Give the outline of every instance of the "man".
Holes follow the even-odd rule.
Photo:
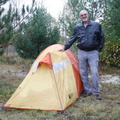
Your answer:
[[[75,41],[78,40],[78,43],[76,44],[78,48],[78,57],[80,72],[81,76],[84,86],[84,92],[85,90],[84,96],[86,97],[91,95],[94,94],[97,100],[101,100],[100,93],[99,88],[98,90],[99,78],[98,69],[99,53],[102,49],[104,45],[104,35],[102,31],[101,25],[97,22],[89,20],[89,15],[87,11],[86,10],[82,10],[80,13],[80,18],[82,21],[82,23],[77,24],[74,29],[74,34],[71,36],[69,41],[65,44],[64,48],[63,48],[58,51],[64,51],[70,48]],[[91,88],[90,83],[88,77],[88,67],[90,67],[90,70],[92,78],[92,86]]]

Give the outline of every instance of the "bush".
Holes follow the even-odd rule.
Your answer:
[[[120,67],[120,40],[119,38],[116,42],[115,40],[115,43],[109,41],[105,43],[105,46],[103,52],[101,53],[100,60],[101,62],[107,64],[107,65],[111,65],[115,66]]]

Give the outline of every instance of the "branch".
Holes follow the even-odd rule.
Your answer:
[[[35,10],[33,10],[33,7],[36,5],[34,4],[31,9],[30,12],[28,12],[28,14],[19,21],[20,22],[13,27],[14,30],[19,25],[32,13],[34,13]],[[6,28],[7,27],[8,23],[5,23],[1,29],[1,30],[0,30],[1,32],[0,32],[0,36],[2,34],[2,29]],[[32,10],[33,10],[33,11]]]
[[[14,42],[10,42],[10,43],[4,45],[0,45],[0,48],[4,48],[17,42],[21,40],[26,40],[27,36],[33,32],[29,30],[27,34],[22,38],[21,38]]]

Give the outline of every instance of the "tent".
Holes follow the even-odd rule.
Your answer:
[[[11,97],[4,106],[5,107],[9,108],[28,109],[50,110],[60,111],[64,110],[73,103],[75,102],[75,101],[80,95],[83,90],[83,85],[81,80],[80,77],[78,66],[78,61],[70,50],[65,50],[67,51],[63,52],[58,51],[59,48],[60,50],[63,46],[59,44],[55,44],[48,47],[40,53],[36,60],[34,62],[29,72],[23,81]]]

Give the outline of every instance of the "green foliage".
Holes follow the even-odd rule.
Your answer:
[[[15,48],[19,56],[26,59],[27,58],[36,58],[42,50],[43,50],[50,45],[53,44],[57,43],[59,41],[60,37],[58,25],[56,25],[56,24],[51,16],[49,15],[44,7],[40,7],[42,8],[36,8],[35,12],[34,13],[28,20],[28,22],[23,25],[22,26],[22,30],[20,34],[16,36],[17,42],[15,44]]]
[[[14,7],[13,9],[13,7],[10,3],[9,6],[8,10],[3,7],[5,6],[0,6],[0,16],[1,16],[0,19],[0,46],[2,46],[2,48],[0,50],[0,54],[1,56],[4,52],[4,49],[10,44],[15,41],[12,41],[16,39],[14,39],[16,35],[17,34],[23,29],[18,29],[21,28],[22,28],[22,24],[23,24],[27,21],[26,18],[28,18],[33,11],[34,9],[33,10],[34,6],[34,1],[33,4],[31,8],[30,9],[28,5],[25,9],[25,7],[24,4],[21,10],[21,13],[19,9],[18,11],[18,8]],[[5,3],[9,0],[2,0],[0,3],[0,5],[6,4]]]
[[[81,11],[84,7],[83,4],[80,4],[79,0],[73,0],[75,1],[71,0],[68,0],[68,1],[65,7],[62,15],[59,19],[61,24],[61,29],[65,31],[66,35],[69,36],[73,33],[73,29],[76,24],[79,23],[79,15],[80,9]]]
[[[0,54],[1,56],[4,52],[4,49],[0,50]]]
[[[12,11],[13,13],[12,7],[10,4],[9,9],[7,12],[7,14],[3,15],[0,19],[0,44],[5,45],[3,44],[7,44],[12,36],[13,32],[13,25],[12,24],[13,20],[13,16]],[[5,9],[4,8],[0,8],[1,14],[3,13]]]
[[[105,35],[106,41],[105,47],[103,52],[101,56],[101,60],[103,63],[107,63],[109,65],[120,66],[120,33],[119,35],[120,21],[119,23],[120,19],[120,16],[118,15],[120,10],[120,1],[118,0],[113,0],[115,1],[110,1],[108,2],[106,10],[105,9],[104,20],[102,22]]]
[[[104,16],[104,20],[103,23],[107,39],[109,37],[110,39],[109,34],[111,37],[115,36],[113,37],[120,38],[119,30],[120,24],[119,20],[120,22],[120,15],[119,17],[120,10],[120,6],[119,8],[120,4],[120,1],[118,0],[113,0],[115,1],[110,1],[108,2],[108,6],[106,10],[103,12],[105,12]]]
[[[20,57],[25,58],[35,58],[37,55],[36,48],[35,50],[34,44],[33,46],[31,42],[33,42],[29,40],[25,40],[23,41],[24,40],[19,40],[19,41],[15,43],[16,52],[17,52]]]
[[[110,42],[110,41],[105,43],[104,52],[103,50],[102,54],[100,58],[101,62],[106,63],[108,65],[112,65],[120,67],[120,39],[119,39],[115,42],[117,43],[112,44],[114,43]]]
[[[24,17],[25,13],[25,5],[23,5],[22,10],[22,14]]]

